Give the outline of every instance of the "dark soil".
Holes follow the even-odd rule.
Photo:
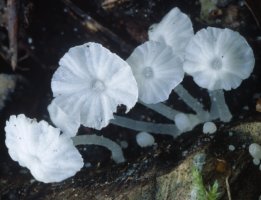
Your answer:
[[[202,146],[211,142],[211,138],[202,134],[202,125],[174,140],[169,136],[155,135],[157,146],[142,149],[136,144],[135,137],[137,132],[111,125],[99,132],[83,127],[78,131],[82,134],[96,133],[101,134],[118,142],[123,140],[128,142],[129,146],[124,152],[127,162],[123,164],[117,165],[110,159],[110,152],[104,148],[95,146],[79,147],[86,163],[91,163],[91,167],[85,167],[75,177],[58,184],[44,184],[34,181],[28,170],[20,167],[17,162],[12,161],[8,154],[7,149],[4,143],[5,137],[4,129],[5,123],[10,115],[23,113],[30,118],[43,119],[51,123],[47,111],[47,105],[52,101],[52,93],[50,87],[50,82],[52,75],[58,66],[58,61],[70,47],[82,44],[91,41],[98,42],[118,54],[123,58],[127,58],[136,46],[147,40],[147,30],[150,25],[158,21],[173,7],[179,7],[181,11],[188,14],[193,22],[195,31],[210,26],[231,28],[240,32],[247,40],[254,50],[256,61],[254,72],[249,79],[245,80],[239,88],[230,92],[226,92],[226,99],[233,116],[232,122],[220,128],[220,134],[226,134],[221,131],[230,126],[247,121],[260,120],[260,115],[255,110],[256,99],[253,99],[254,95],[261,92],[260,71],[261,45],[261,32],[252,14],[247,6],[241,6],[240,1],[232,1],[227,5],[220,7],[223,14],[219,16],[212,16],[212,23],[200,19],[200,2],[193,0],[146,0],[142,1],[134,0],[125,0],[119,1],[110,9],[101,7],[103,0],[94,1],[90,0],[76,0],[71,2],[66,0],[54,1],[50,0],[38,1],[20,0],[18,58],[25,57],[18,62],[16,70],[12,71],[7,57],[0,58],[0,73],[18,74],[24,77],[18,83],[15,91],[6,103],[6,107],[0,113],[0,199],[44,199],[64,190],[70,189],[85,188],[91,191],[112,184],[114,188],[108,188],[112,190],[123,184],[127,186],[139,181],[142,174],[153,169],[157,171],[156,175],[162,174],[176,166],[184,157],[184,151],[189,154]],[[130,118],[140,119],[143,114],[146,120],[154,120],[158,122],[166,123],[170,121],[143,106],[138,105],[127,114]],[[190,77],[186,77],[183,84],[195,97],[201,97],[205,106],[209,109],[209,99],[206,92],[195,85]],[[173,93],[166,103],[185,112],[192,112],[185,104],[177,99],[177,95]],[[104,27],[97,31],[92,31],[85,23],[90,17]],[[0,28],[0,42],[4,46],[8,45],[7,29]],[[237,10],[238,14],[230,21],[225,19],[231,15],[231,6]],[[227,149],[227,144],[220,140],[218,148]],[[247,172],[241,175],[249,178]],[[256,175],[260,177],[260,172],[256,171]],[[73,198],[65,195],[65,199]],[[242,109],[247,105],[248,109]],[[258,192],[254,191],[257,197]],[[32,39],[32,43],[27,42]]]

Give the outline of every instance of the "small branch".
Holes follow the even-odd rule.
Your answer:
[[[258,5],[254,5],[253,1],[247,0],[243,2],[245,3],[245,4],[247,8],[248,8],[252,15],[258,27],[261,28],[260,25],[260,19],[261,21],[260,17],[261,19],[260,14],[260,8],[258,12]],[[253,9],[257,9],[257,10],[255,13]],[[258,2],[260,1],[255,1]]]
[[[181,133],[174,124],[161,124],[157,123],[145,122],[135,120],[120,116],[114,115],[114,119],[109,122],[112,124],[117,125],[122,127],[131,129],[137,131],[144,131],[157,134],[164,134],[173,136],[175,138],[181,134]]]
[[[101,7],[105,10],[110,10],[114,8],[118,5],[125,4],[123,3],[130,2],[130,0],[103,0],[101,4]]]
[[[7,0],[7,26],[9,41],[9,50],[11,65],[14,71],[17,65],[18,49],[17,43],[18,27],[18,23],[17,6],[18,6],[16,0]]]
[[[226,184],[226,188],[228,197],[229,200],[232,200],[230,189],[229,180],[228,182],[229,176],[227,176],[225,180]]]
[[[111,151],[112,155],[112,159],[117,163],[121,163],[125,161],[121,147],[118,144],[111,140],[102,136],[92,135],[80,135],[72,138],[73,142],[75,146],[80,145],[96,145],[105,147]]]

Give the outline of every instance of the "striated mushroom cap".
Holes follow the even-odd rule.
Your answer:
[[[179,8],[175,7],[166,14],[163,18],[158,24],[154,24],[150,27],[148,32],[149,40],[157,41],[165,44],[170,46],[173,50],[175,54],[181,56],[179,57],[183,57],[184,55],[185,48],[188,43],[194,34],[192,23],[189,17],[185,14],[180,11]]]
[[[253,51],[245,39],[237,32],[228,29],[224,29],[208,27],[207,29],[202,29],[196,33],[189,43],[186,49],[186,53],[184,65],[184,71],[193,77],[194,81],[201,87],[210,90],[215,90],[219,89],[230,90],[238,87],[244,79],[248,78],[253,70],[255,61]]]
[[[49,125],[47,122],[43,121],[38,122],[28,118],[21,114],[17,116],[12,115],[6,123],[5,130],[6,134],[6,138],[5,142],[9,153],[12,159],[18,162],[22,167],[27,167],[36,180],[46,183],[55,182],[59,182],[72,176],[83,167],[83,160],[80,154],[73,144],[72,140],[68,137],[60,134],[60,130]]]
[[[139,94],[139,99],[145,103],[150,104],[161,102],[167,100],[173,88],[174,88],[182,81],[184,77],[184,73],[182,67],[182,63],[181,59],[174,55],[170,47],[158,42],[152,41],[148,41],[141,45],[136,48],[127,60],[132,69],[134,75],[138,84]]]
[[[69,115],[66,114],[62,109],[58,107],[54,101],[52,101],[48,106],[47,108],[50,116],[50,118],[55,126],[61,129],[64,135],[65,134],[70,137],[75,137],[80,126],[80,122],[75,120]]]
[[[59,63],[59,67],[54,74],[51,83],[55,103],[68,115],[76,121],[78,121],[85,126],[97,129],[101,129],[109,124],[110,119],[113,119],[113,114],[116,110],[118,105],[123,104],[127,106],[127,112],[136,104],[138,96],[138,91],[137,84],[131,70],[130,66],[118,56],[99,44],[91,42],[83,45],[71,48],[61,59]]]

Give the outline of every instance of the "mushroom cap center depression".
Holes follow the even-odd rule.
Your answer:
[[[214,70],[221,70],[222,66],[223,63],[221,58],[217,57],[215,57],[215,58],[211,60],[210,64],[210,68],[212,68]]]
[[[154,74],[153,69],[150,67],[149,66],[145,67],[142,71],[142,75],[143,73],[144,77],[148,79],[153,78]]]
[[[98,92],[101,92],[105,90],[106,88],[106,87],[103,81],[99,80],[100,79],[96,79],[92,81],[91,86],[92,89]]]

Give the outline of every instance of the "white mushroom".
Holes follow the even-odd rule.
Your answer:
[[[124,104],[127,108],[127,112],[135,105],[138,97],[138,90],[136,82],[129,65],[122,59],[99,44],[90,42],[83,45],[71,48],[61,59],[59,63],[59,67],[53,76],[51,84],[55,103],[68,115],[76,121],[78,121],[85,126],[93,128],[100,129],[108,125],[110,119],[113,119],[113,114],[117,109],[117,105]]]
[[[154,24],[150,27],[148,32],[149,38],[149,40],[157,41],[165,44],[170,46],[173,49],[174,53],[182,57],[184,56],[184,51],[187,44],[194,34],[192,23],[189,17],[185,14],[180,11],[179,8],[175,7],[166,14],[163,18],[158,24]]]
[[[184,132],[188,130],[190,130],[191,126],[191,123],[189,118],[186,114],[182,113],[178,113],[177,116],[176,114],[174,120],[177,127],[180,131]]]
[[[217,127],[216,127],[215,123],[211,122],[205,122],[203,126],[203,133],[206,134],[212,134],[216,132],[217,131]]]
[[[18,162],[21,166],[29,168],[31,173],[36,180],[46,183],[54,182],[58,182],[75,175],[75,173],[81,169],[83,165],[83,160],[78,150],[74,147],[71,139],[64,135],[60,135],[60,130],[49,125],[44,121],[37,122],[37,121],[27,118],[22,114],[16,116],[12,115],[6,123],[5,129],[6,133],[6,138],[5,142],[9,153],[12,159]]]
[[[256,143],[252,143],[249,147],[249,152],[252,157],[257,159],[261,160],[261,147],[260,145]]]
[[[212,103],[211,114],[211,120],[219,117],[221,121],[228,122],[232,117],[232,116],[226,104],[222,90],[229,90],[237,88],[243,80],[249,77],[253,69],[255,61],[253,51],[245,39],[238,33],[229,29],[224,29],[209,27],[207,29],[203,29],[197,32],[193,38],[190,41],[186,48],[186,53],[184,65],[184,71],[193,77],[194,81],[201,87],[209,90]]]
[[[70,137],[72,137],[76,135],[78,130],[80,126],[80,122],[75,120],[69,115],[66,114],[62,109],[58,107],[54,101],[52,101],[48,106],[47,108],[50,116],[50,118],[55,126],[61,129],[62,132]]]
[[[139,94],[139,99],[143,102],[149,104],[154,104],[166,100],[169,96],[173,88],[174,88],[183,80],[184,76],[181,59],[173,54],[171,48],[161,43],[153,41],[148,41],[141,45],[136,48],[127,60],[132,69],[134,75],[138,84]]]
[[[136,140],[138,145],[143,148],[145,147],[152,146],[155,142],[155,141],[154,137],[150,134],[146,132],[139,132],[136,136]]]
[[[210,90],[217,90],[221,89],[228,90],[234,89],[238,87],[244,79],[248,78],[253,70],[255,61],[252,49],[244,38],[237,32],[227,29],[209,27],[206,29],[202,29],[196,33],[194,37],[190,41],[186,49],[186,53],[184,67],[185,72],[192,76],[195,82],[201,87]]]

